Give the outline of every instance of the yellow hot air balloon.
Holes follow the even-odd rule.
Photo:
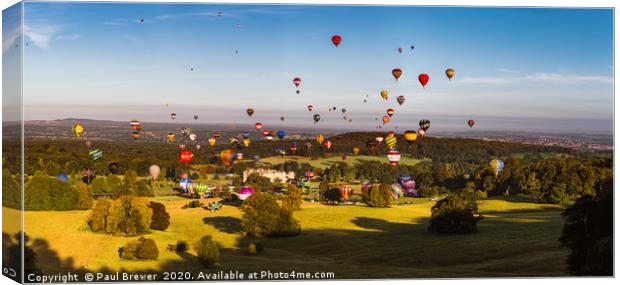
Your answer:
[[[383,89],[384,90],[381,90],[380,94],[383,99],[386,100],[388,99],[388,96],[389,94],[387,90]]]
[[[357,147],[354,147],[352,151],[354,155],[358,155],[360,151],[361,150]]]
[[[242,140],[242,143],[244,147],[248,147],[250,144],[251,140],[248,138],[246,138]]]
[[[316,140],[319,144],[323,144],[323,143],[325,139],[325,137],[321,134],[320,134],[316,136]]]
[[[80,124],[74,124],[72,128],[72,133],[73,133],[75,137],[79,139],[83,134],[85,130],[84,126]]]
[[[395,148],[397,141],[396,136],[394,133],[390,132],[385,138],[384,141],[389,150],[393,150]]]
[[[410,144],[414,142],[417,138],[417,132],[415,131],[406,131],[404,135],[405,140]]]
[[[208,141],[209,145],[212,146],[216,144],[216,139],[214,138],[209,138]]]
[[[451,68],[447,68],[449,69],[446,69],[445,73],[449,80],[451,80],[451,79],[454,75],[454,70]]]

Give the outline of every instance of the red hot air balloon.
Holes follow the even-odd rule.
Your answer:
[[[325,140],[324,146],[327,150],[331,149],[332,145],[331,141],[327,140],[326,142]]]
[[[255,124],[255,128],[258,130],[261,130],[263,126],[262,123],[258,122]]]
[[[387,153],[387,157],[391,165],[394,166],[398,165],[399,159],[400,161],[401,156],[400,152],[393,150],[394,151],[390,151]]]
[[[402,74],[402,70],[399,68],[395,68],[392,70],[392,74],[395,79],[398,80]]]
[[[337,35],[333,35],[335,36],[332,36],[332,42],[337,48],[339,45],[342,41],[342,40],[341,36]]]
[[[468,124],[471,129],[474,125],[475,123],[475,121],[470,119],[469,121],[468,119]]]
[[[192,161],[193,155],[191,151],[189,150],[181,150],[179,156],[179,162],[184,163],[188,163]]]
[[[403,49],[402,47],[399,47],[398,50],[399,53],[402,53]]]
[[[301,79],[299,77],[295,77],[293,80],[294,85],[297,87],[299,87],[299,86],[301,83]]]
[[[418,77],[418,79],[420,83],[423,87],[425,87],[429,80],[429,75],[427,74],[420,74]]]
[[[391,116],[394,114],[394,110],[392,108],[388,108],[386,112],[389,117],[393,117]]]

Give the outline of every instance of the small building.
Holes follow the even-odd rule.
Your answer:
[[[296,177],[294,172],[287,172],[264,168],[252,168],[250,169],[246,169],[243,173],[243,182],[245,183],[247,179],[251,174],[256,173],[260,175],[269,179],[272,183],[277,179],[281,181],[281,182],[285,182]]]

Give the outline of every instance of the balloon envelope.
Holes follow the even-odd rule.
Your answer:
[[[157,180],[158,177],[160,173],[161,168],[157,165],[151,165],[149,168],[149,173],[153,180]]]

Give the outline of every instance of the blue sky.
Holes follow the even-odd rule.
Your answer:
[[[401,125],[400,129],[412,128],[421,117],[445,123],[445,129],[465,127],[466,119],[476,119],[479,129],[528,129],[533,117],[538,128],[612,131],[613,109],[613,11],[608,9],[454,8],[438,7],[213,5],[25,3],[24,97],[26,119],[51,119],[71,117],[124,120],[166,121],[170,112],[178,113],[178,121],[192,121],[193,114],[198,114],[203,122],[218,122],[283,124],[278,118],[285,115],[287,125],[313,126],[311,115],[319,112],[323,118],[319,126],[375,130],[376,122],[390,106],[396,110],[391,125]],[[340,112],[327,112],[333,106],[346,109],[353,123],[345,123]],[[431,79],[425,89],[416,80],[419,73],[428,73]],[[301,94],[296,94],[292,79],[297,76],[302,77]],[[343,43],[335,48],[329,39],[335,34],[342,35]],[[457,72],[451,82],[444,76],[444,69],[451,67]],[[404,71],[398,82],[390,75],[395,66]],[[384,88],[391,93],[388,101],[381,100],[379,93]],[[399,107],[395,99],[399,95],[406,95],[406,103]],[[249,106],[257,110],[251,120],[244,113]],[[311,114],[305,108],[310,104],[316,108]]]

